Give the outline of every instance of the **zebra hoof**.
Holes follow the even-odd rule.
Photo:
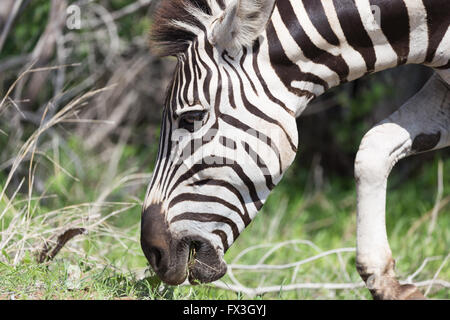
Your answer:
[[[400,285],[397,280],[393,280],[389,285],[379,289],[380,290],[371,290],[372,295],[375,300],[426,300],[426,297],[420,292],[416,286],[410,284]]]
[[[419,290],[416,286],[410,284],[400,285],[398,296],[397,300],[426,300],[426,298]]]

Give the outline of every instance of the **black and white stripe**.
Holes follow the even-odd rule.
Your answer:
[[[251,221],[294,158],[297,150],[297,131],[295,119],[306,107],[307,103],[330,88],[365,75],[408,63],[422,64],[439,69],[449,68],[450,48],[450,1],[443,0],[277,0],[271,16],[260,33],[255,35],[251,43],[245,43],[234,55],[225,45],[212,44],[211,33],[216,23],[222,23],[224,11],[237,2],[229,0],[165,0],[155,23],[154,39],[164,54],[174,55],[179,59],[172,82],[168,89],[161,130],[160,147],[157,162],[143,209],[157,203],[171,232],[175,234],[200,234],[224,253]],[[182,122],[194,112],[202,112],[201,125],[191,133],[180,129]],[[270,0],[240,0],[241,5],[251,7]],[[378,10],[380,22],[373,12],[374,7]],[[180,161],[180,153],[185,156]]]

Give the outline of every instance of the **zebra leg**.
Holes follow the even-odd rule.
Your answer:
[[[370,130],[363,138],[355,162],[355,175],[357,190],[357,257],[356,261],[357,269],[375,299],[421,299],[425,298],[414,285],[400,285],[395,275],[394,269],[395,263],[392,256],[387,237],[385,221],[386,189],[388,176],[395,163],[401,159],[412,154],[441,148],[450,145],[450,92],[448,84],[435,73],[421,91],[420,91],[393,114]]]

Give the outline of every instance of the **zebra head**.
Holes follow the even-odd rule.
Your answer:
[[[210,0],[166,0],[157,12],[153,30],[153,39],[165,55],[177,57],[177,65],[167,92],[162,121],[158,157],[143,207],[141,226],[141,246],[150,264],[160,278],[168,284],[180,284],[189,276],[189,282],[210,282],[222,277],[227,269],[222,256],[260,209],[271,191],[294,159],[297,147],[297,131],[294,113],[276,98],[277,92],[268,89],[272,76],[267,56],[264,31],[273,9],[274,0],[242,0],[238,1]]]

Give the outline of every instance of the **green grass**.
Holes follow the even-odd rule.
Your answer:
[[[361,281],[355,269],[355,253],[351,252],[330,255],[295,268],[265,271],[234,270],[234,278],[248,288],[281,286],[279,291],[253,296],[206,285],[170,287],[165,285],[150,271],[139,245],[139,229],[141,205],[157,150],[157,140],[148,136],[149,123],[127,119],[117,127],[129,126],[130,144],[107,142],[96,150],[87,150],[76,132],[84,127],[57,123],[33,140],[7,186],[7,176],[13,167],[10,161],[19,155],[21,146],[38,130],[35,124],[25,120],[11,121],[17,114],[12,104],[6,102],[0,109],[0,192],[6,191],[0,199],[0,299],[293,299],[370,299],[367,289],[341,290],[313,289],[285,290],[290,283],[352,283]],[[300,151],[296,165],[290,169],[256,218],[225,255],[227,263],[246,265],[261,263],[279,265],[304,260],[324,251],[355,246],[355,192],[353,179],[349,177],[331,177],[316,191],[308,163],[300,167],[303,155]],[[434,207],[437,189],[437,171],[438,155],[415,175],[404,181],[394,168],[388,192],[387,226],[391,247],[397,262],[397,275],[403,280],[416,271],[427,258],[433,258],[413,280],[418,281],[432,279],[440,269],[437,278],[450,282],[450,268],[444,262],[450,251],[450,204],[441,209],[434,231],[428,236],[429,219],[426,214]],[[396,83],[373,78],[368,88],[349,94],[343,92],[337,95],[337,102],[345,109],[341,117],[328,119],[339,149],[349,154],[355,151],[363,134],[372,126],[371,109],[391,97],[397,90]],[[19,15],[0,55],[0,60],[31,52],[45,29],[50,9],[49,1],[37,0],[31,2],[26,10]],[[81,70],[68,71],[64,88],[69,89],[91,76],[89,52],[98,46],[99,38],[86,39],[79,37],[67,62],[79,62]],[[138,13],[116,20],[121,47],[135,49],[135,40],[147,33],[151,23],[144,8]],[[85,228],[88,232],[69,241],[53,260],[38,264],[35,257],[47,243],[52,245],[60,234],[68,228]],[[25,108],[43,109],[52,98],[54,81],[48,81],[34,107],[24,103]],[[4,74],[1,99],[17,77],[19,70],[10,70]],[[450,196],[450,159],[444,161],[444,199]],[[435,299],[450,299],[449,289],[436,287],[430,290],[428,297]],[[112,0],[105,4],[112,12],[130,4],[131,0]],[[78,118],[78,106],[68,109],[62,120]],[[92,88],[102,87],[111,75],[105,72]],[[221,279],[226,285],[232,285],[235,279],[228,275]],[[143,107],[146,113],[157,110],[146,103]],[[119,50],[118,55],[131,56],[132,52]],[[118,140],[120,130],[116,130],[110,140]],[[101,71],[102,62],[99,58],[94,65]],[[47,66],[59,65],[58,60],[54,59]],[[152,101],[149,96],[145,88],[145,101]],[[151,127],[157,138],[159,129]]]
[[[68,151],[59,150],[57,161],[77,180],[46,162],[42,156],[37,158],[36,176],[46,177],[45,193],[49,198],[27,201],[27,192],[16,195],[13,207],[7,210],[2,223],[3,240],[8,226],[15,221],[14,216],[23,214],[29,222],[17,230],[26,230],[0,252],[0,299],[32,299],[298,299],[370,299],[370,294],[363,288],[348,290],[302,289],[291,291],[285,290],[253,296],[203,285],[174,287],[165,285],[149,270],[145,271],[148,265],[140,249],[139,240],[140,207],[149,177],[137,174],[142,168],[142,160],[155,151],[138,152],[131,147],[118,145],[112,152],[118,155],[113,167],[111,157],[102,160],[92,151],[83,150],[81,142],[72,137],[68,142],[72,153],[83,159],[81,169],[70,159]],[[273,265],[290,263],[311,257],[322,251],[355,246],[355,192],[352,178],[331,178],[319,191],[307,191],[311,182],[307,170],[294,167],[289,170],[280,184],[273,192],[262,210],[227,253],[224,259],[230,264],[253,265],[261,262],[261,258],[276,244],[296,239],[310,241],[313,245],[299,243],[282,246],[266,257],[263,263]],[[403,280],[416,271],[427,257],[434,257],[413,281],[431,280],[450,252],[450,206],[440,210],[436,227],[430,236],[427,235],[429,220],[425,220],[413,232],[409,231],[417,221],[433,208],[436,195],[438,157],[418,172],[415,177],[389,187],[387,225],[391,247],[397,262],[397,275]],[[339,255],[333,254],[303,265],[296,269],[260,271],[236,270],[233,274],[241,284],[249,288],[286,285],[293,283],[342,283],[359,282],[360,278],[355,269],[355,252],[344,252]],[[35,255],[42,247],[42,238],[48,238],[69,226],[86,226],[88,233],[72,239],[54,260],[40,264],[36,263]],[[430,290],[428,297],[435,299],[450,299],[450,290],[436,286]],[[450,269],[446,263],[437,278],[450,281]],[[19,260],[13,262],[21,239],[25,248]],[[450,160],[444,162],[444,173],[450,172]],[[115,212],[112,216],[96,226],[96,221]],[[234,284],[228,275],[221,279],[226,284]],[[444,186],[450,185],[450,174],[444,176]],[[256,247],[235,261],[242,252],[252,246]],[[394,168],[392,182],[400,181]],[[0,202],[0,213],[6,207],[7,201]],[[71,276],[74,269],[81,271],[79,276]],[[450,194],[445,188],[443,199]]]

